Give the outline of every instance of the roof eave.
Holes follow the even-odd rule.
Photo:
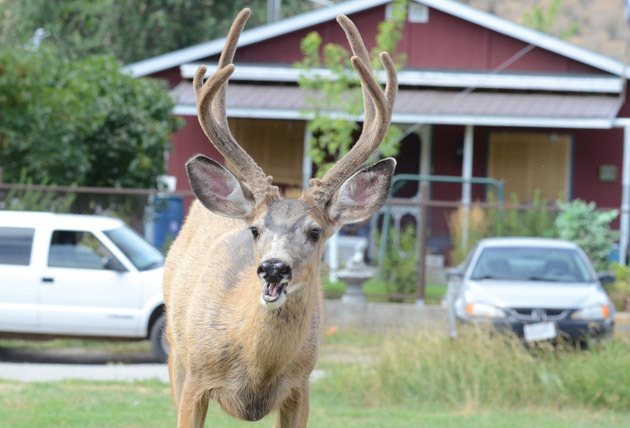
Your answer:
[[[598,117],[590,118],[584,118],[558,117],[554,118],[531,116],[500,116],[478,115],[428,114],[410,114],[393,112],[392,123],[401,124],[413,124],[424,123],[436,125],[463,125],[509,127],[556,128],[601,129],[609,129],[613,127],[615,119],[610,119]],[[229,117],[242,118],[271,119],[298,120],[308,120],[311,116],[299,110],[289,109],[235,108],[227,108],[226,112]],[[179,104],[174,108],[174,114],[182,116],[197,116],[195,105]],[[361,121],[362,117],[356,117],[352,119]],[[339,112],[339,117],[346,116]]]

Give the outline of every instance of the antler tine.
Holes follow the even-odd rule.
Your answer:
[[[337,19],[346,34],[354,54],[351,61],[360,78],[364,100],[364,125],[361,135],[351,150],[330,169],[321,180],[311,180],[311,187],[308,192],[311,198],[320,206],[325,205],[333,194],[347,178],[354,174],[377,149],[384,137],[389,126],[398,85],[396,71],[393,61],[388,53],[384,52],[380,54],[380,59],[386,72],[386,87],[384,92],[371,71],[371,63],[365,46],[356,26],[345,15],[340,15]]]
[[[239,37],[251,12],[247,7],[237,15],[228,33],[225,46],[221,54],[216,72],[203,84],[203,79],[207,68],[202,65],[198,67],[193,80],[193,86],[195,91],[198,116],[199,121],[204,132],[210,141],[225,158],[233,164],[252,192],[257,201],[279,198],[279,192],[277,187],[271,185],[272,178],[267,176],[251,157],[243,150],[231,134],[227,120],[225,95],[228,81],[235,68],[232,63],[237,46]]]
[[[362,38],[355,24],[345,15],[339,15],[336,20],[342,28],[350,45],[353,55],[357,57],[367,66],[371,66],[371,61],[370,56]],[[374,116],[374,106],[371,101],[365,85],[362,84],[362,93],[364,101],[364,123],[371,123]]]

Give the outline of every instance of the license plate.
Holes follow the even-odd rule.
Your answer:
[[[524,325],[524,335],[525,341],[530,342],[552,339],[557,336],[556,325],[552,322],[539,322],[541,323],[536,323]]]

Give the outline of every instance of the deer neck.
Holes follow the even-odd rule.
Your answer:
[[[277,309],[269,310],[260,303],[260,292],[251,293],[248,299],[249,309],[242,324],[243,336],[247,338],[247,343],[244,349],[246,359],[254,377],[267,378],[275,372],[281,371],[283,367],[290,363],[303,347],[306,342],[312,338],[313,318],[319,310],[321,305],[321,295],[319,278],[311,276],[304,281],[300,289],[289,294],[284,305]]]

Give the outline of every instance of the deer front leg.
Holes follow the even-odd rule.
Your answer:
[[[191,382],[187,379],[184,384],[182,389],[177,408],[178,416],[177,428],[203,428],[204,425],[208,407],[208,396],[202,392]]]
[[[292,394],[286,399],[280,408],[273,428],[305,428],[307,425],[309,410],[309,391],[308,380],[305,386],[298,390],[294,390]]]

